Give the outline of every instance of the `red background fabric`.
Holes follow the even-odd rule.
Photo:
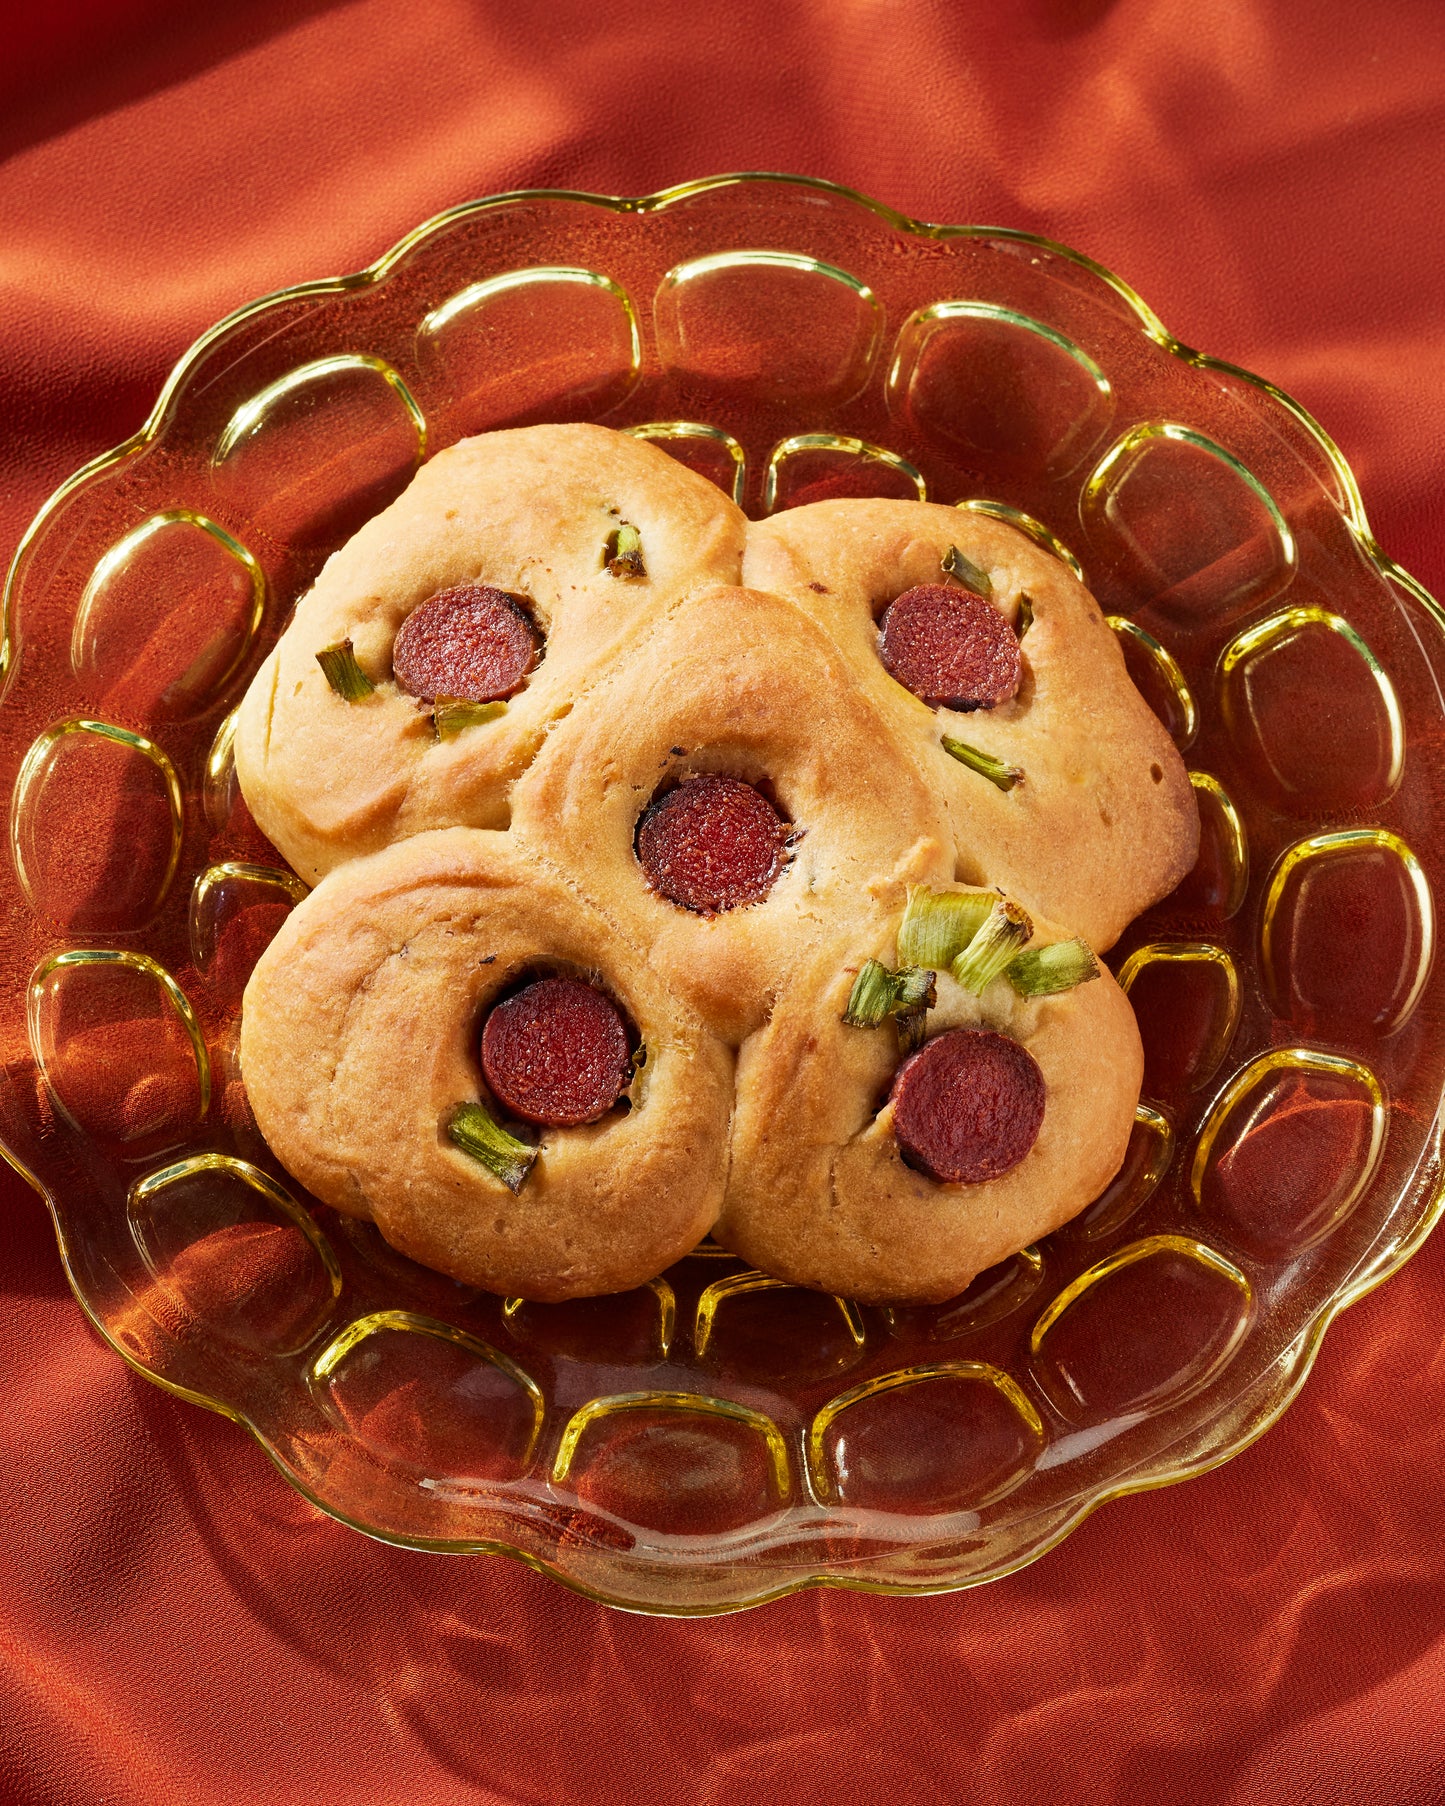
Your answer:
[[[929,1601],[812,1593],[736,1617],[693,1623],[632,1618],[595,1606],[510,1563],[390,1551],[321,1518],[283,1484],[239,1430],[134,1378],[94,1338],[68,1294],[41,1204],[3,1176],[5,1309],[0,1315],[0,1796],[21,1806],[241,1803],[824,1801],[1265,1803],[1338,1800],[1412,1806],[1445,1799],[1445,1235],[1336,1326],[1302,1398],[1260,1444],[1210,1477],[1104,1509],[1055,1553],[1004,1583]],[[9,15],[0,69],[0,558],[57,481],[139,424],[173,360],[216,317],[263,290],[361,265],[434,210],[487,191],[542,184],[631,193],[731,168],[773,168],[829,176],[922,217],[1022,226],[1072,243],[1127,276],[1182,338],[1272,377],[1311,407],[1354,461],[1382,543],[1436,593],[1445,592],[1445,234],[1445,10],[1434,0],[825,0],[509,0],[247,0],[205,9],[181,0],[60,1]]]

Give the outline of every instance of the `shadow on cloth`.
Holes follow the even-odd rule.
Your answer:
[[[246,0],[212,9],[198,9],[192,0],[81,0],[80,4],[19,8],[6,20],[6,56],[0,67],[0,159],[120,108],[132,106],[295,27],[306,19],[330,11],[342,0]],[[77,59],[77,43],[89,46],[83,61]]]

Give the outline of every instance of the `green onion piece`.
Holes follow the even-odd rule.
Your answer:
[[[433,731],[438,742],[451,740],[469,727],[495,719],[505,713],[507,705],[505,701],[476,702],[448,697],[437,697],[432,712]]]
[[[498,1126],[480,1103],[465,1103],[455,1109],[446,1126],[447,1135],[459,1149],[479,1162],[498,1178],[514,1193],[519,1191],[537,1155],[537,1149],[517,1139]]]
[[[940,744],[949,755],[985,777],[1001,790],[1008,791],[1025,778],[1022,768],[1010,765],[963,741],[944,735]]]
[[[898,985],[898,1007],[901,1012],[933,1007],[936,1003],[936,979],[933,971],[913,966],[903,966],[894,975]]]
[[[636,526],[624,520],[607,539],[603,557],[604,568],[615,578],[632,580],[644,578],[646,574],[642,553],[641,536]]]
[[[1006,969],[1006,975],[1015,990],[1024,997],[1040,997],[1062,992],[1098,977],[1099,968],[1093,953],[1082,940],[1075,939],[1027,949],[1012,960]]]
[[[951,545],[941,561],[942,570],[972,592],[985,599],[993,597],[993,584],[989,574],[971,561],[955,546]]]
[[[903,965],[945,970],[970,942],[992,909],[996,893],[981,890],[939,891],[924,887],[909,887],[907,903],[897,938],[897,956]]]
[[[1033,931],[1031,919],[1019,905],[1008,898],[1000,896],[996,900],[988,917],[969,946],[952,961],[951,974],[961,986],[977,995],[1008,966],[1029,940]]]
[[[896,975],[899,985],[899,997],[895,1012],[895,1020],[901,1053],[910,1054],[923,1044],[927,1010],[936,1004],[936,979],[932,971],[915,967],[904,967]]]
[[[891,1014],[896,1018],[900,1042],[906,1053],[921,1043],[926,1011],[936,1003],[936,982],[933,972],[913,967],[892,971],[874,959],[864,962],[855,980],[843,1018],[847,1025],[870,1028],[877,1027]]]
[[[1016,628],[1016,633],[1019,640],[1023,638],[1033,623],[1034,613],[1031,597],[1025,592],[1021,592],[1019,598],[1019,607]]]
[[[896,975],[878,961],[870,958],[861,967],[854,982],[842,1021],[848,1025],[869,1028],[878,1026],[896,1007],[899,997],[899,988]]]
[[[375,687],[366,675],[355,658],[352,641],[348,638],[340,643],[318,651],[315,656],[332,690],[349,702],[357,702],[372,694]]]

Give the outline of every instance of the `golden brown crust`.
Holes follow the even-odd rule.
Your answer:
[[[681,602],[610,679],[594,689],[555,730],[512,796],[514,835],[569,873],[580,890],[718,1035],[735,1042],[755,1028],[792,971],[820,945],[847,948],[874,916],[880,888],[901,897],[903,882],[951,881],[954,851],[945,808],[898,745],[890,725],[860,693],[839,653],[815,625],[778,597],[740,589],[711,589]],[[659,788],[705,771],[769,785],[798,836],[789,861],[764,901],[705,917],[651,890],[634,849],[637,821]]]
[[[743,581],[786,596],[826,629],[846,658],[857,680],[948,804],[959,854],[958,877],[1000,887],[1043,916],[1066,924],[1098,948],[1108,948],[1134,916],[1174,888],[1197,857],[1198,817],[1186,769],[1169,736],[1128,679],[1121,650],[1092,597],[1063,564],[1004,523],[939,505],[881,500],[840,500],[801,507],[749,526]],[[1017,620],[1019,593],[1030,596],[1034,618],[1021,643],[1025,679],[1014,701],[966,714],[928,707],[888,676],[878,658],[875,620],[892,598],[913,585],[940,581],[942,557],[952,544],[992,576],[995,602],[1010,621]],[[941,735],[957,738],[1024,772],[1024,780],[1006,792],[941,750]]]
[[[768,1024],[740,1049],[728,1193],[713,1237],[772,1275],[864,1302],[938,1302],[961,1293],[978,1273],[1067,1221],[1098,1195],[1123,1163],[1142,1079],[1142,1048],[1131,1008],[1108,971],[1071,991],[1037,1000],[1021,999],[1002,977],[976,998],[939,973],[937,1006],[927,1017],[929,1038],[956,1027],[987,1027],[1017,1040],[1039,1064],[1047,1087],[1043,1124],[1031,1151],[1008,1173],[982,1184],[943,1184],[905,1165],[891,1128],[892,1106],[885,1101],[901,1056],[892,1024],[864,1030],[842,1023],[850,988],[865,956],[894,962],[893,927],[862,943],[843,965],[820,960],[780,1000]],[[1036,946],[1065,937],[1057,929],[1036,924]]]
[[[327,564],[248,690],[237,719],[236,760],[240,784],[257,823],[308,883],[348,859],[420,831],[450,825],[505,827],[509,785],[532,759],[549,726],[680,596],[702,583],[738,581],[746,520],[720,491],[652,445],[599,427],[576,425],[502,431],[461,442],[433,458],[396,502],[361,529]],[[434,593],[474,581],[524,596],[547,637],[543,660],[500,717],[438,743],[426,708],[396,688],[391,675],[391,645],[408,612]],[[355,704],[333,693],[315,660],[316,651],[348,639],[377,692]],[[602,549],[621,518],[639,527],[646,573],[642,579],[616,579],[602,568]]]
[[[349,1214],[372,1218],[390,1244],[425,1264],[495,1292],[553,1300],[625,1289],[643,1282],[693,1247],[714,1220],[721,1200],[732,1084],[732,1055],[676,1002],[648,962],[544,866],[502,834],[454,828],[420,835],[333,873],[294,911],[258,964],[245,993],[241,1043],[242,1072],[259,1127],[279,1159],[315,1196]],[[444,1126],[456,1104],[485,1098],[477,1051],[477,1030],[488,1003],[536,963],[593,976],[618,1000],[648,1049],[629,1110],[586,1127],[541,1131],[539,1156],[517,1196],[448,1139]]]

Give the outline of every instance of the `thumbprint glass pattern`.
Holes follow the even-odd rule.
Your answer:
[[[526,192],[468,204],[422,226],[368,271],[267,296],[220,323],[185,354],[142,431],[68,481],[26,533],[4,588],[0,776],[9,798],[0,1138],[50,1205],[75,1294],[110,1345],[162,1385],[244,1423],[288,1479],[325,1510],[379,1537],[429,1549],[510,1552],[595,1597],[659,1613],[726,1611],[811,1584],[932,1592],[999,1576],[1047,1550],[1104,1499],[1192,1475],[1242,1449],[1293,1397],[1334,1314],[1409,1256],[1438,1215],[1443,983],[1432,971],[1440,864],[1441,611],[1374,543],[1351,472],[1318,426],[1270,384],[1182,346],[1123,282],[1080,255],[1019,232],[923,225],[822,182],[755,176],[704,181],[641,200]],[[1189,763],[1204,829],[1198,865],[1110,956],[1143,1027],[1147,1078],[1124,1170],[1078,1219],[937,1307],[878,1309],[780,1284],[708,1244],[635,1293],[550,1307],[483,1295],[421,1268],[298,1191],[250,1126],[235,1060],[240,997],[251,965],[305,889],[254,829],[233,780],[230,710],[323,560],[439,447],[487,428],[592,419],[650,439],[761,514],[834,495],[921,497],[1009,520],[1089,580],[1139,685]]]

